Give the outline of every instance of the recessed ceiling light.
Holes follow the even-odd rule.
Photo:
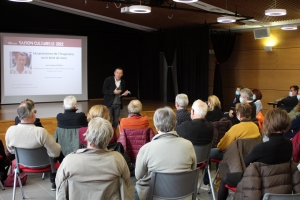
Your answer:
[[[281,29],[284,30],[297,30],[297,25],[285,25],[281,26]]]
[[[217,20],[219,23],[231,23],[236,22],[236,18],[232,16],[227,16],[223,17],[218,17]]]
[[[265,10],[265,15],[270,16],[281,16],[286,15],[286,10],[284,9],[267,9],[269,10]]]
[[[183,3],[193,3],[199,1],[197,0],[173,0],[174,2]]]
[[[34,0],[10,0],[8,1],[19,2],[32,2]]]
[[[130,6],[129,8],[129,12],[133,13],[137,13],[141,14],[150,13],[151,11],[151,7],[147,6],[139,5],[133,5],[135,6]]]

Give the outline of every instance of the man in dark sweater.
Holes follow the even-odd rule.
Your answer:
[[[278,107],[285,109],[288,113],[298,104],[297,94],[298,94],[299,87],[296,85],[294,85],[290,87],[289,95],[288,97],[281,99],[283,100],[278,101]]]
[[[182,123],[186,121],[191,121],[190,113],[188,112],[187,107],[189,102],[188,97],[187,95],[182,93],[183,94],[178,94],[175,99],[175,106],[177,111],[176,116],[176,122],[177,120],[176,127],[177,127]]]
[[[193,104],[192,106],[191,113],[191,117],[192,121],[186,121],[176,128],[176,130],[179,136],[184,138],[192,142],[193,145],[204,145],[209,143],[212,142],[214,131],[214,125],[210,122],[206,121],[205,118],[208,108],[207,104],[200,100],[196,100]]]
[[[68,96],[64,98],[64,113],[59,113],[56,118],[57,119],[58,127],[61,128],[71,129],[72,128],[77,128],[86,127],[88,123],[87,120],[86,116],[83,112],[77,113],[76,105],[77,101],[75,97],[73,96]]]

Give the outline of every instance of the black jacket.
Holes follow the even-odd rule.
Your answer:
[[[112,104],[115,97],[114,90],[117,88],[115,84],[115,80],[114,76],[113,76],[106,78],[103,84],[102,91],[102,92],[104,95],[103,103],[106,107],[110,107]],[[121,81],[121,85],[122,93],[126,91],[126,87],[125,82],[122,78]],[[123,108],[122,97],[121,98],[121,109]]]
[[[87,118],[85,114],[81,112],[80,113],[76,113],[77,109],[65,109],[65,112],[63,113],[59,113],[56,118],[57,118],[58,125],[56,125],[60,128],[67,128],[65,129],[78,128],[85,127],[88,125]]]
[[[298,101],[297,96],[292,96],[294,97],[287,97],[278,102],[278,107],[280,107],[284,109],[288,112],[290,112],[298,103]]]

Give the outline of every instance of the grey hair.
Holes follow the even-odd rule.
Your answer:
[[[112,127],[111,123],[107,120],[100,117],[96,117],[92,119],[91,119],[88,125],[88,129],[84,135],[85,136],[85,140],[89,142],[90,144],[91,145],[100,149],[106,149],[109,143],[109,142],[113,136],[114,132],[112,128]]]
[[[165,108],[160,108],[156,110],[153,117],[153,121],[156,128],[160,131],[165,132],[169,132],[174,130],[176,122],[176,118],[175,114],[171,108],[169,107],[163,107]]]
[[[26,118],[30,116],[34,111],[34,107],[30,102],[26,101],[27,102],[21,103],[21,104],[17,110],[18,118],[21,120]]]
[[[206,116],[208,109],[208,105],[201,100],[197,100],[193,103],[192,108],[194,111],[194,115],[200,116],[204,118]]]
[[[142,110],[142,103],[138,100],[134,100],[130,101],[130,102],[127,108],[128,108],[128,112],[131,113],[140,113]]]
[[[189,102],[188,97],[187,95],[182,93],[183,94],[178,94],[175,99],[175,102],[177,102],[179,106],[185,108],[187,107]]]
[[[243,97],[245,97],[249,100],[253,100],[253,92],[249,89],[247,88],[245,88],[240,91],[240,95]]]
[[[74,108],[77,102],[77,100],[75,96],[66,96],[64,99],[64,108],[66,109],[70,109]]]

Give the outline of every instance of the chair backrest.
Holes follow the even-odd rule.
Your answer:
[[[211,147],[212,143],[209,143],[205,145],[194,145],[194,147],[196,155],[197,160],[197,164],[200,164],[207,161],[209,158]]]
[[[231,120],[228,119],[224,117],[220,119],[220,121],[211,122],[214,124],[214,132],[212,148],[216,148],[218,143],[228,130],[231,128],[232,124]]]
[[[47,154],[47,150],[45,147],[41,147],[33,149],[29,149],[19,148],[15,147],[15,153],[17,164],[17,168],[19,171],[19,164],[29,168],[42,168],[46,167],[50,165],[53,173],[57,171],[56,170],[54,166],[54,162],[52,158]]]
[[[300,193],[296,194],[276,194],[266,193],[263,198],[263,200],[284,200],[282,199],[287,200],[299,200],[300,198]]]
[[[77,151],[80,147],[79,136],[79,128],[75,128],[69,129],[57,127],[55,132],[54,137],[57,140],[55,141],[61,145],[61,150],[64,156],[66,156],[70,153]]]
[[[180,199],[186,197],[188,197],[192,195],[192,199],[195,200],[197,195],[197,187],[199,171],[201,169],[196,169],[191,171],[178,173],[168,173],[152,172],[151,176],[150,187],[147,200],[151,200],[154,198],[152,197],[163,199]]]

